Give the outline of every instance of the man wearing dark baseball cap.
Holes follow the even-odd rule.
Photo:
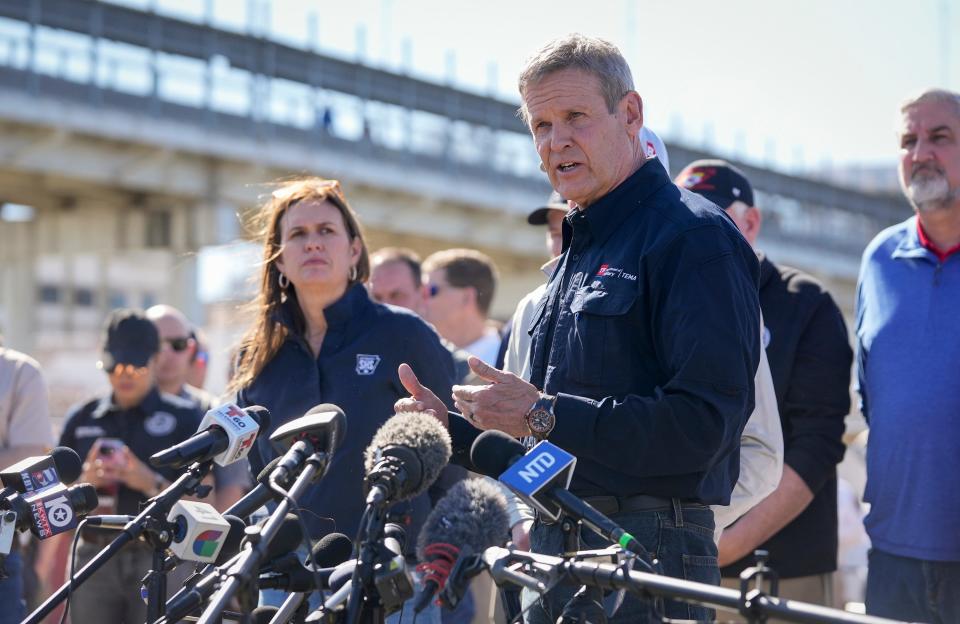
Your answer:
[[[80,479],[97,487],[104,513],[134,515],[148,498],[154,496],[178,475],[176,470],[164,469],[155,472],[147,463],[150,456],[184,440],[197,430],[201,416],[200,409],[184,399],[159,392],[155,379],[156,357],[160,348],[160,337],[156,326],[142,312],[135,310],[114,310],[104,325],[102,352],[98,365],[108,376],[112,392],[72,408],[66,418],[59,444],[70,447],[85,458]],[[146,617],[145,605],[140,596],[141,579],[152,566],[152,551],[144,542],[129,543],[72,595],[74,612],[83,614],[84,621],[111,622],[142,622]],[[76,568],[81,568],[115,536],[84,529],[78,542]]]
[[[852,355],[842,314],[828,292],[813,278],[793,268],[774,264],[758,249],[760,264],[759,297],[765,328],[762,337],[774,381],[784,439],[784,462],[782,478],[776,490],[722,533],[718,552],[725,586],[739,587],[738,573],[753,563],[752,553],[757,549],[769,550],[769,563],[780,575],[779,595],[785,598],[832,606],[832,572],[836,570],[837,540],[837,497],[836,464],[843,458],[844,419],[850,409],[849,386]],[[676,178],[676,184],[700,194],[725,210],[755,250],[762,221],[759,209],[754,204],[754,191],[743,172],[723,160],[697,160],[686,167]]]
[[[566,200],[562,198],[558,192],[552,191],[545,205],[537,208],[528,214],[527,221],[530,225],[538,226],[547,225],[548,229],[547,237],[551,258],[559,256],[562,250],[562,225],[563,217],[569,212],[570,208]]]

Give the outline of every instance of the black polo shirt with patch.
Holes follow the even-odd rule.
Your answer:
[[[68,415],[58,444],[72,448],[84,459],[97,438],[120,438],[139,459],[149,466],[149,456],[185,440],[196,432],[202,416],[200,409],[189,402],[171,395],[161,393],[154,387],[137,407],[123,409],[112,403],[112,396],[102,397],[72,408]],[[141,503],[147,500],[145,494],[119,484],[117,495],[117,514],[137,514]],[[174,480],[182,473],[182,469],[157,469],[150,467],[168,480]]]

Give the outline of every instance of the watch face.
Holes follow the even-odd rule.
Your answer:
[[[553,425],[554,416],[546,410],[542,409],[536,409],[530,414],[529,423],[530,429],[537,433],[544,433],[550,431]]]

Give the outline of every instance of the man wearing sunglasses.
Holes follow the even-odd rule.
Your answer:
[[[145,314],[148,319],[153,322],[159,333],[160,349],[157,355],[156,375],[157,385],[162,393],[170,394],[190,402],[202,415],[220,403],[217,397],[188,383],[198,346],[192,324],[181,311],[169,305],[159,304],[148,309]],[[245,460],[224,467],[215,466],[213,471],[215,488],[213,504],[220,510],[227,509],[246,492],[249,468]]]
[[[194,405],[182,399],[160,392],[156,380],[160,336],[155,325],[141,312],[132,310],[115,310],[108,319],[104,329],[103,351],[99,366],[108,376],[112,392],[70,409],[58,444],[72,448],[85,459],[80,479],[113,496],[115,506],[107,513],[136,514],[147,499],[157,494],[177,476],[178,471],[170,469],[153,470],[147,463],[150,456],[190,437],[199,427],[200,412]],[[141,579],[151,567],[152,551],[144,542],[134,542],[126,546],[72,595],[72,613],[83,613],[83,621],[140,623],[146,619],[145,605],[140,596]],[[77,551],[76,568],[82,567],[115,537],[115,533],[99,532],[93,527],[82,530]]]

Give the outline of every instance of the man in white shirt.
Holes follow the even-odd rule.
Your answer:
[[[423,271],[426,276],[427,297],[424,318],[433,325],[441,336],[458,348],[492,365],[496,362],[501,339],[498,329],[487,319],[495,291],[497,279],[496,267],[490,258],[478,251],[469,249],[450,249],[434,253],[423,261]]]

